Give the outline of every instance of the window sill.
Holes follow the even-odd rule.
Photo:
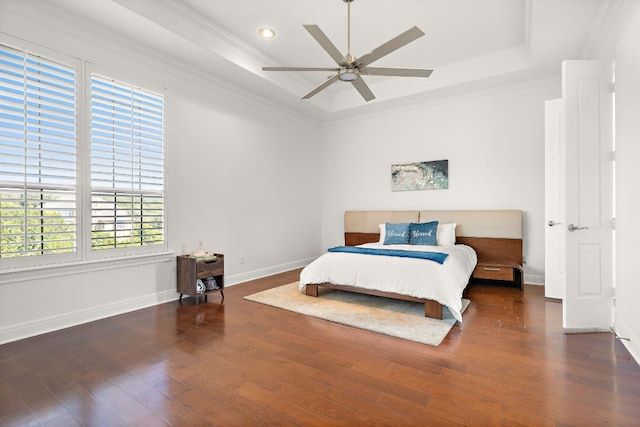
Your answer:
[[[72,275],[103,270],[166,262],[175,261],[175,252],[168,252],[151,253],[122,257],[79,261],[55,264],[37,265],[25,267],[8,268],[0,270],[0,285],[11,283],[55,277]]]

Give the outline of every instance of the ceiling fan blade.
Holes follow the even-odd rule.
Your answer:
[[[376,76],[390,76],[413,77],[428,77],[432,74],[433,70],[425,69],[416,69],[396,68],[374,67],[367,67],[360,70],[361,74]]]
[[[336,72],[340,70],[340,68],[314,67],[262,67],[262,71],[331,71]]]
[[[345,58],[342,54],[328,38],[317,25],[302,25],[321,46],[334,60],[338,65],[340,65],[345,62]]]
[[[336,75],[330,78],[321,84],[313,90],[301,98],[304,99],[308,99],[315,95],[338,80],[339,78],[337,74]]]
[[[363,67],[379,59],[400,48],[424,35],[424,34],[416,25],[410,29],[376,48],[371,52],[357,59],[358,66]]]
[[[367,102],[375,98],[374,94],[372,92],[368,86],[361,77],[357,79],[352,81],[351,82],[361,95]]]

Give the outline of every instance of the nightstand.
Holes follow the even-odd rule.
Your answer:
[[[523,285],[523,270],[521,265],[513,262],[494,260],[484,260],[478,262],[472,274],[473,279],[479,279],[495,281],[511,282],[522,289]]]
[[[177,290],[180,294],[181,301],[183,294],[196,297],[199,300],[202,295],[206,302],[208,294],[219,292],[224,300],[224,254],[215,254],[216,258],[213,260],[198,260],[188,255],[177,256]],[[214,276],[217,287],[216,289],[198,292],[197,287],[197,280],[206,278]]]

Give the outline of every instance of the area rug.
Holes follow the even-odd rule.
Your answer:
[[[443,309],[443,320],[424,317],[424,303],[397,300],[330,289],[319,287],[319,297],[307,296],[298,289],[298,281],[288,284],[243,297],[248,300],[358,328],[417,342],[434,346],[439,345],[450,331],[456,321],[447,308]],[[469,300],[463,299],[462,312],[468,306]]]

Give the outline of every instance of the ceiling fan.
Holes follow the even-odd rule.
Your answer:
[[[352,56],[350,52],[350,7],[353,0],[342,0],[348,5],[347,42],[347,53],[344,57],[317,25],[302,25],[333,59],[337,63],[338,67],[325,68],[321,67],[261,67],[265,71],[335,71],[336,74],[305,95],[302,99],[308,99],[315,95],[337,81],[350,82],[367,102],[376,98],[361,76],[363,75],[384,76],[419,77],[429,77],[433,70],[423,69],[391,68],[369,67],[370,64],[400,48],[424,35],[422,31],[416,26],[381,45],[369,53],[359,58]]]

